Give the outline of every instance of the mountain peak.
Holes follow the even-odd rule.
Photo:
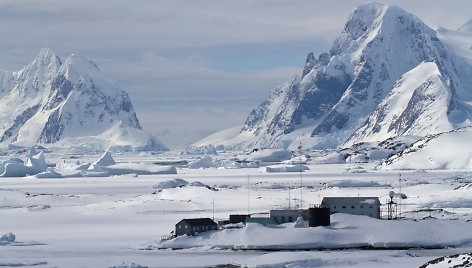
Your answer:
[[[316,59],[310,52],[307,57],[303,74],[299,80],[292,80],[273,90],[268,99],[250,113],[240,135],[235,141],[247,140],[240,145],[251,147],[268,147],[297,148],[301,143],[304,148],[322,149],[327,148],[335,148],[341,145],[354,133],[365,125],[366,130],[356,136],[355,142],[373,138],[389,138],[393,136],[413,132],[418,135],[447,130],[460,124],[467,118],[472,118],[472,114],[466,100],[472,99],[472,94],[463,88],[468,84],[458,75],[457,63],[438,37],[437,33],[412,14],[398,7],[375,3],[368,3],[357,7],[350,15],[341,34],[335,41],[330,51],[319,54]],[[445,112],[438,115],[435,129],[424,127],[431,122],[425,119],[422,123],[414,118],[434,118],[430,116],[439,107]],[[432,77],[424,70],[434,66],[440,75]],[[398,123],[394,125],[383,124],[385,118],[394,118]],[[391,95],[396,91],[412,93],[409,98],[402,94]],[[394,106],[398,108],[395,114],[387,108]],[[402,105],[397,107],[393,102],[401,99]],[[414,81],[422,83],[410,89]],[[410,70],[414,71],[405,76]]]
[[[41,49],[33,64],[36,63],[36,65],[40,64],[44,66],[49,66],[53,65],[56,67],[63,65],[61,60],[56,54],[56,53],[49,48],[41,48]]]
[[[316,60],[314,56],[313,52],[310,52],[307,56],[307,57],[305,65],[302,76],[304,76],[310,72],[314,66],[315,64],[315,60]]]
[[[116,83],[103,75],[95,63],[83,57],[72,54],[62,63],[58,56],[50,49],[42,49],[34,61],[20,71],[14,73],[12,80],[0,72],[0,81],[8,78],[11,83],[1,83],[7,86],[0,95],[0,146],[10,143],[23,146],[27,145],[56,143],[61,142],[79,147],[85,146],[94,150],[105,150],[115,146],[117,150],[128,150],[134,148],[141,150],[159,150],[166,149],[154,137],[143,131],[130,100],[127,92]]]
[[[377,3],[368,3],[359,6],[351,12],[343,30],[343,34],[349,34],[352,39],[356,39],[360,37],[363,33],[367,31],[376,20],[381,17],[384,12],[389,6],[383,4]]]

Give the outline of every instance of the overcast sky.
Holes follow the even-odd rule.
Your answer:
[[[161,139],[172,148],[176,148],[216,131],[243,124],[249,112],[267,98],[272,88],[288,79],[303,68],[306,55],[312,51],[317,54],[327,51],[336,37],[340,33],[349,14],[355,7],[366,1],[316,1],[312,0],[268,1],[263,0],[205,1],[129,1],[113,0],[99,1],[29,0],[0,0],[0,69],[16,71],[32,61],[42,47],[49,47],[62,57],[75,53],[93,60],[107,76],[117,81],[128,91],[138,116],[144,128],[154,134],[171,133]],[[466,0],[457,1],[406,0],[402,1],[378,1],[399,6],[416,15],[431,27],[441,26],[451,29],[456,29],[472,18],[472,1]]]

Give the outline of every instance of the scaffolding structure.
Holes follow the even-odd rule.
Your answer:
[[[397,219],[398,214],[397,209],[397,204],[394,200],[395,193],[392,191],[390,191],[389,194],[390,200],[387,200],[387,218],[388,220]]]

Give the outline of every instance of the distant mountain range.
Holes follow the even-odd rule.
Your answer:
[[[0,71],[0,145],[5,146],[10,144],[20,146],[28,146],[39,144],[50,146],[73,147],[95,150],[168,150],[165,146],[151,135],[143,131],[127,92],[116,83],[105,77],[100,71],[97,65],[91,61],[73,54],[67,57],[64,61],[49,49],[42,49],[34,61],[21,70],[16,72]]]
[[[378,141],[402,135],[421,136],[448,131],[471,124],[472,112],[472,67],[470,63],[472,49],[456,43],[458,35],[464,40],[472,40],[470,22],[464,25],[459,31],[433,30],[415,16],[397,7],[374,3],[369,3],[358,7],[351,13],[342,32],[329,51],[316,56],[312,52],[308,55],[303,72],[273,90],[268,99],[250,113],[237,137],[221,136],[230,132],[222,132],[195,144],[213,143],[231,148],[252,148],[257,147],[319,149],[347,147],[359,142]]]

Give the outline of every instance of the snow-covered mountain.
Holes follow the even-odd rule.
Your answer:
[[[472,127],[465,127],[450,131],[427,136],[415,142],[405,149],[390,157],[379,165],[378,168],[383,169],[406,169],[410,170],[415,169],[472,169],[472,155],[470,149],[472,145]]]
[[[63,61],[53,52],[49,49],[42,49],[35,60],[18,72],[0,72],[0,145],[10,144],[24,146],[39,144],[78,147],[84,147],[97,150],[118,149],[134,149],[163,150],[168,149],[151,135],[143,131],[135,113],[127,92],[114,82],[104,76],[94,62],[73,54]]]
[[[236,138],[220,143],[227,146],[246,147],[262,147],[305,148],[320,149],[351,145],[363,141],[383,140],[400,135],[410,135],[421,136],[446,131],[469,124],[472,117],[472,92],[467,73],[472,73],[472,67],[461,57],[457,55],[439,39],[436,31],[430,28],[415,16],[397,7],[374,3],[369,3],[358,7],[351,13],[340,36],[336,39],[331,50],[316,57],[310,52],[301,76],[295,76],[284,84],[273,90],[268,99],[250,113],[240,134]]]

